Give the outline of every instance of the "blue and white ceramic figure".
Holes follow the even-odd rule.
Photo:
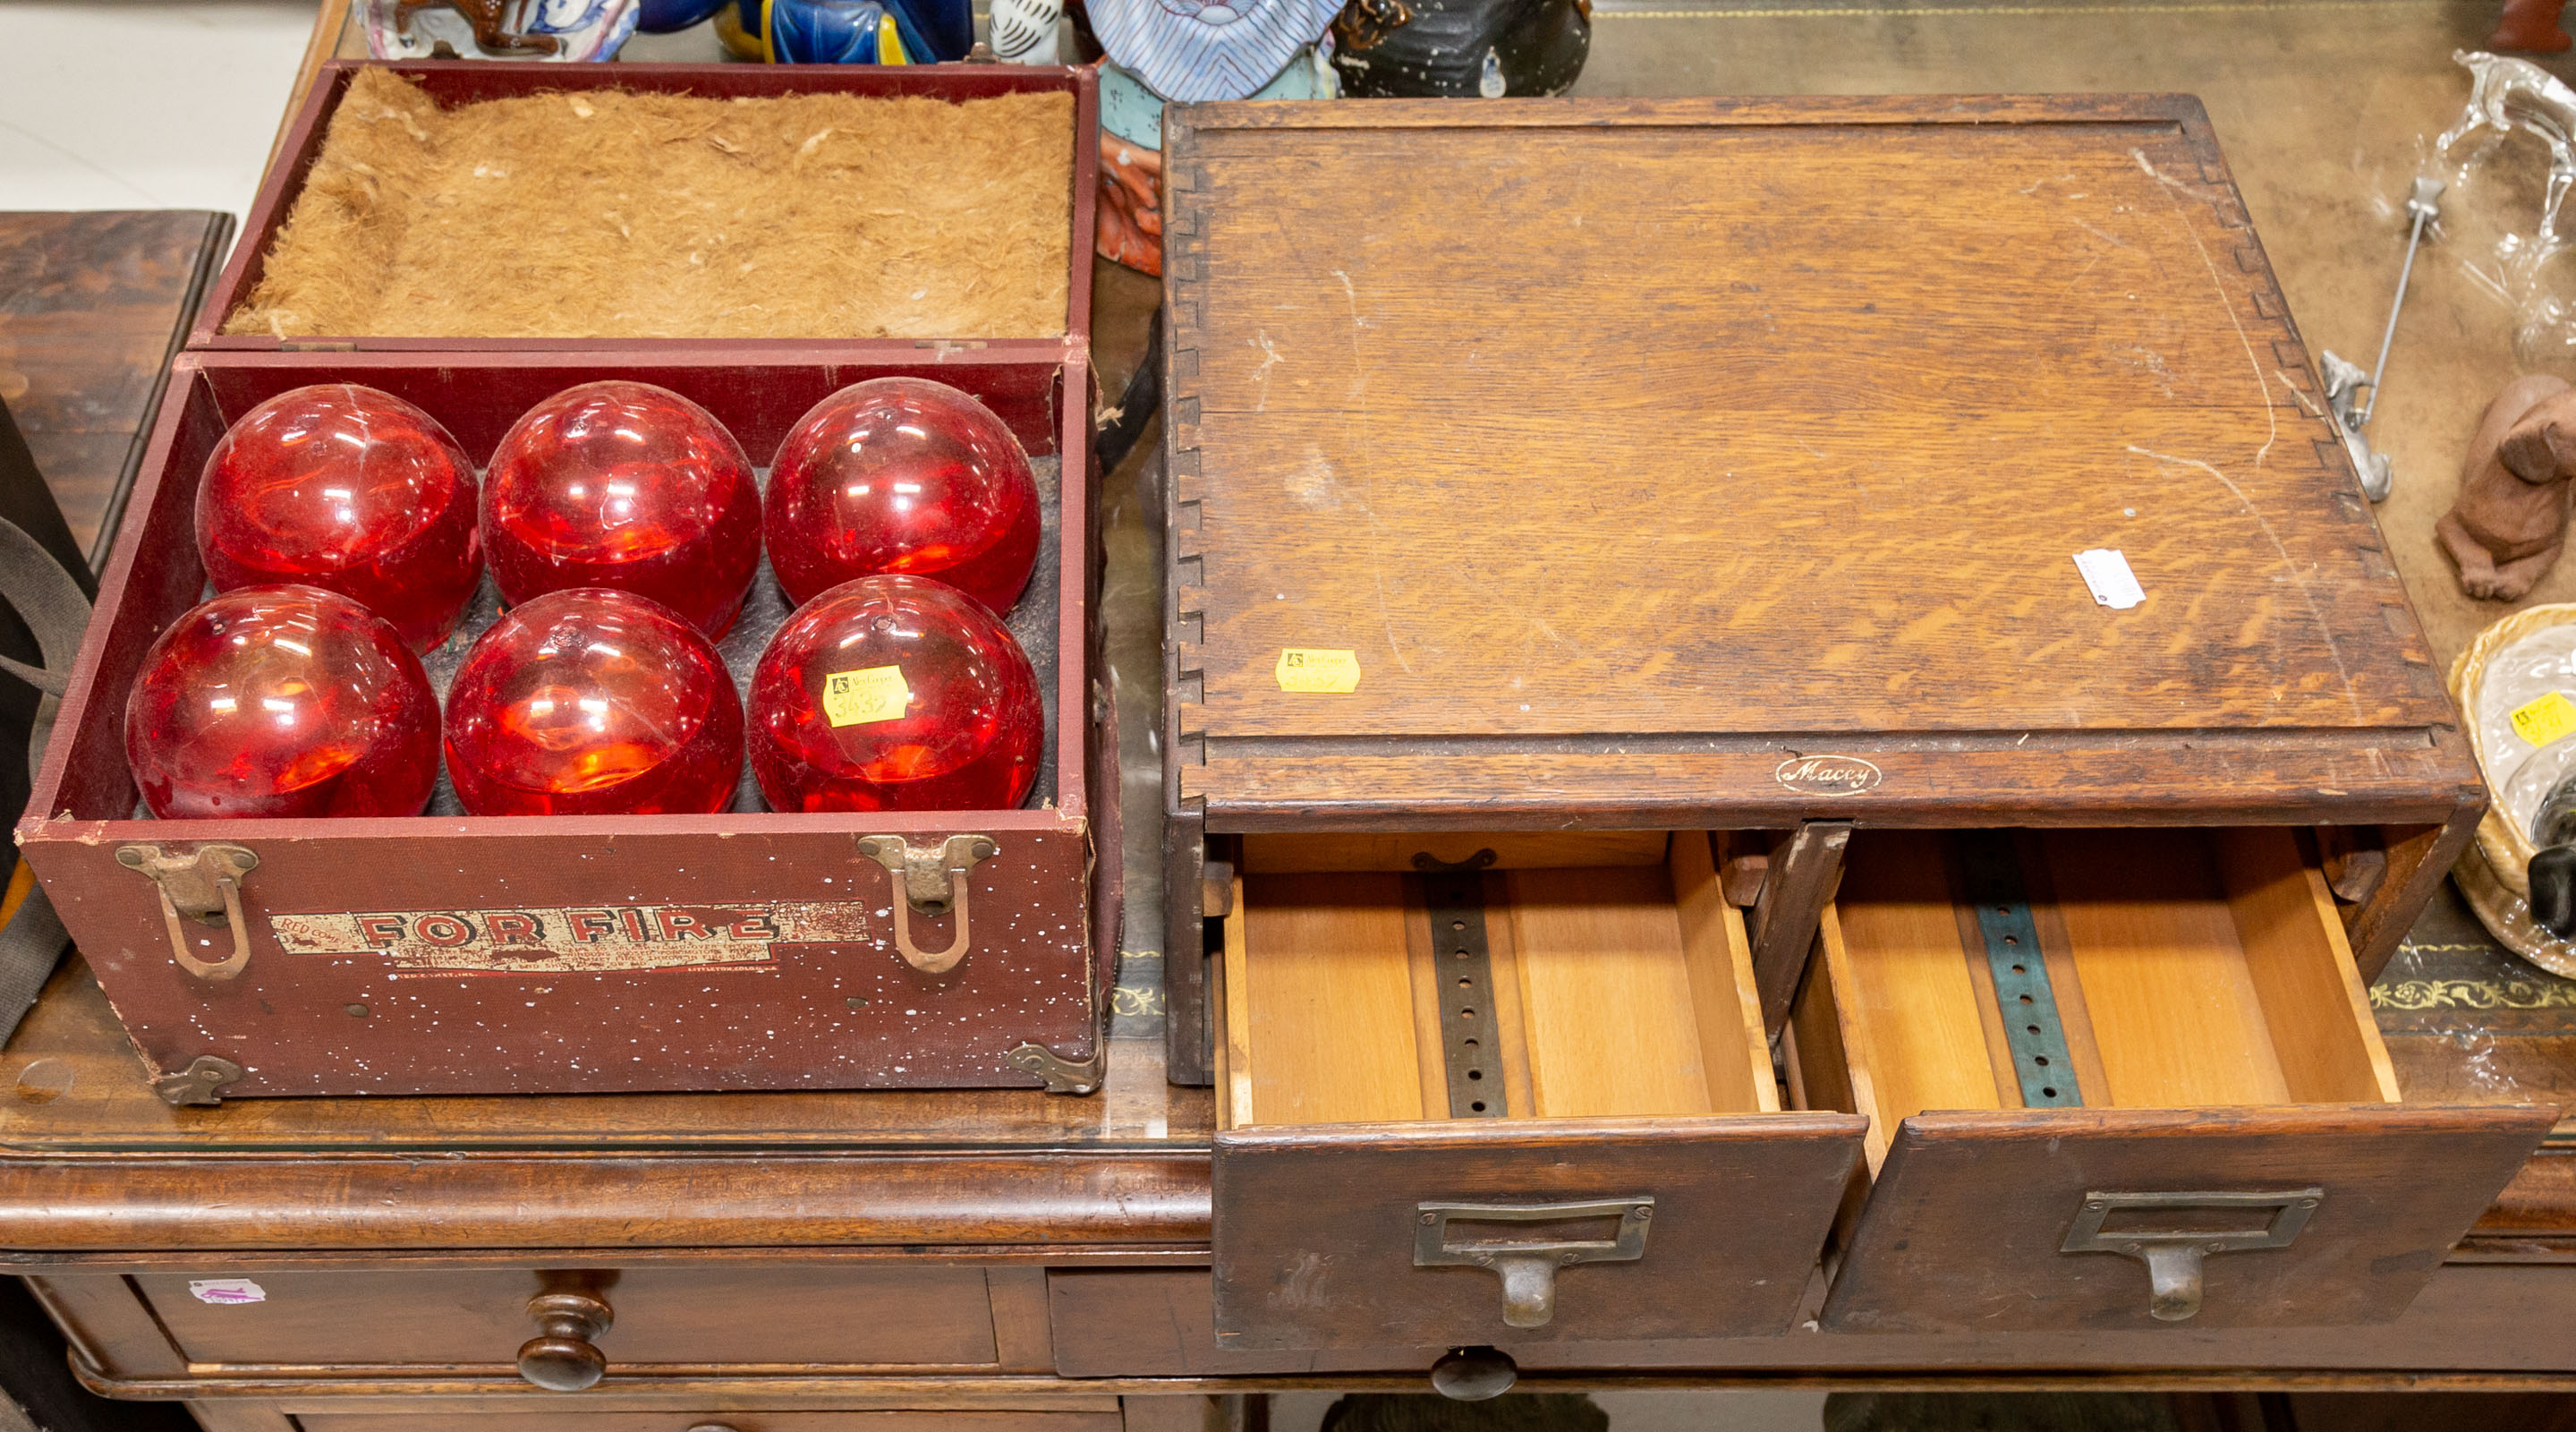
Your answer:
[[[1281,74],[1300,50],[1320,40],[1341,8],[1341,0],[1088,0],[1089,17],[1108,58],[1135,75],[1155,95],[1176,103],[1250,98]]]
[[[462,10],[444,5],[416,5],[405,14],[403,0],[364,0],[360,19],[373,58],[415,60],[434,58],[442,42],[456,59],[482,59],[519,57],[563,61],[603,61],[611,59],[638,27],[640,0],[501,0],[501,30],[515,34],[551,37],[556,43],[552,53],[516,56],[488,51],[476,41],[473,24]]]
[[[727,0],[640,0],[638,29],[646,33],[669,33],[687,29],[706,20],[725,4]]]
[[[974,43],[971,0],[760,0],[763,58],[776,63],[905,64],[962,60]]]

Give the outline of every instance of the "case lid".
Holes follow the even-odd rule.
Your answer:
[[[2449,702],[2198,100],[2185,96],[1209,105],[1173,108],[1167,144],[1173,796],[1219,831],[1368,822],[1375,810],[1485,826],[1848,815],[1939,824],[2436,818],[2479,797]],[[2117,551],[2144,600],[2099,603],[2078,554]]]

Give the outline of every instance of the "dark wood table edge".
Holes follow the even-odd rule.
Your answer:
[[[111,1378],[76,1358],[72,1367],[84,1386],[103,1397],[146,1400],[251,1399],[354,1412],[351,1401],[364,1398],[366,1411],[452,1410],[454,1398],[524,1398],[533,1406],[609,1411],[611,1402],[720,1398],[736,1405],[830,1405],[833,1399],[1029,1397],[1091,1395],[1142,1396],[1304,1391],[1421,1393],[1427,1387],[1421,1371],[1213,1376],[1068,1378],[1045,1375],[979,1375],[711,1377],[609,1377],[584,1394],[538,1394],[512,1376],[329,1380],[282,1377]],[[2314,1368],[2144,1369],[2092,1370],[2071,1367],[2016,1370],[1930,1366],[1830,1370],[1659,1369],[1651,1372],[1524,1371],[1514,1392],[1773,1390],[1814,1389],[1905,1392],[2156,1391],[2576,1391],[2576,1372]]]
[[[559,1156],[542,1161],[576,1176],[556,1203],[530,1199],[519,1180],[532,1161],[497,1157],[486,1197],[459,1201],[452,1178],[462,1159],[324,1154],[122,1160],[0,1155],[0,1270],[164,1269],[214,1261],[269,1266],[416,1266],[511,1262],[953,1259],[1076,1266],[1197,1266],[1211,1261],[1211,1158],[1204,1144],[1186,1150],[1015,1151],[963,1156],[795,1151],[806,1180],[764,1216],[723,1193],[691,1203],[673,1195],[706,1185],[710,1164],[778,1162],[755,1152],[738,1161],[690,1157],[658,1161],[669,1180],[637,1176],[631,1158]],[[2576,1263],[2576,1143],[2546,1144],[2445,1261],[2449,1265]],[[323,1212],[280,1220],[292,1198],[230,1208],[222,1219],[201,1198],[208,1182],[244,1165],[335,1180],[338,1207],[412,1203],[412,1210],[354,1223]],[[883,1208],[886,1189],[940,1173],[979,1176],[918,1191],[902,1208]],[[403,1175],[438,1167],[436,1211]],[[1031,1159],[1058,1164],[1065,1179],[1034,1187],[1024,1174]],[[810,1211],[821,1199],[858,1211],[822,1219]],[[630,1194],[603,1204],[598,1189],[615,1183]],[[959,1238],[966,1228],[993,1230],[990,1236]],[[444,1242],[423,1240],[433,1222]]]

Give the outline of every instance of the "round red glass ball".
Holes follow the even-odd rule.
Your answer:
[[[415,816],[425,808],[438,775],[438,708],[422,664],[390,625],[343,595],[309,586],[248,587],[220,595],[182,615],[149,649],[127,701],[125,737],[130,768],[148,808],[162,819]]]
[[[578,589],[537,595],[503,615],[469,650],[448,693],[445,748],[451,781],[466,812],[481,815],[713,813],[728,809],[741,771],[743,722],[739,696],[715,649],[702,634],[658,602],[609,589]]]
[[[983,606],[948,584],[908,576],[875,576],[835,586],[798,610],[774,638],[755,670],[750,697],[750,760],[771,807],[781,811],[986,810],[1018,808],[1034,785],[1042,753],[1043,717],[1034,671],[1015,639]]]
[[[840,582],[882,573],[936,578],[961,588],[996,614],[1007,614],[1030,578],[1041,539],[1039,498],[1028,457],[1008,427],[981,402],[959,389],[924,379],[892,376],[845,387],[811,408],[787,435],[772,466],[764,513],[764,531],[774,572],[792,604],[800,604]]]
[[[739,613],[760,558],[760,500],[752,468],[736,440],[705,410],[679,394],[651,384],[609,379],[558,392],[522,416],[504,436],[485,475],[481,508],[482,539],[499,588],[509,603],[523,602],[549,591],[596,587],[627,591],[661,602],[708,636],[722,636]]]
[[[420,408],[386,393],[351,383],[300,387],[261,403],[232,424],[204,466],[195,509],[195,541],[216,590],[299,582],[342,593],[392,625],[416,651],[435,647],[452,631],[479,582],[482,566],[473,464],[448,431]]]

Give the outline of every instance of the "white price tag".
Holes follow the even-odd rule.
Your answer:
[[[266,1296],[264,1289],[256,1282],[246,1279],[191,1280],[188,1286],[191,1294],[201,1301],[211,1304],[242,1304],[263,1302]]]
[[[2073,559],[2097,604],[2123,611],[2136,606],[2144,600],[2145,594],[2122,552],[2116,549],[2091,549],[2075,554]]]

